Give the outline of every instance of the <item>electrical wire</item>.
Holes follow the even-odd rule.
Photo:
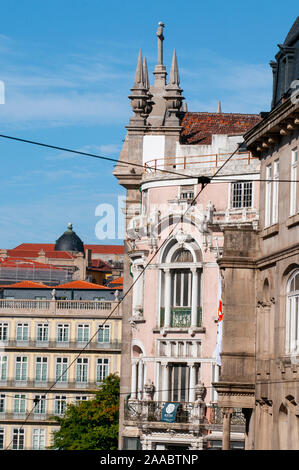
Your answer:
[[[4,138],[19,142],[26,143],[43,147],[62,151],[79,155],[86,156],[116,163],[127,165],[134,167],[142,168],[144,170],[152,170],[177,176],[180,176],[184,179],[190,179],[196,178],[196,176],[169,170],[158,168],[152,167],[145,164],[144,165],[114,158],[95,154],[76,150],[72,149],[30,140],[17,137],[0,134],[0,138]],[[221,179],[217,177],[217,182],[244,182],[253,181],[268,182],[272,181],[281,182],[299,182],[299,180],[295,180],[263,179],[240,179],[237,181],[234,179],[229,180],[225,178]],[[244,176],[244,173],[234,173],[234,176]],[[218,170],[211,178],[214,178],[219,172]],[[243,144],[239,144],[237,148],[240,149]]]
[[[53,391],[53,394],[62,395],[66,398],[72,399],[77,395],[78,397],[87,396],[91,397],[97,393],[98,389],[90,390],[85,391],[85,395],[79,395],[78,389],[71,394],[66,394],[61,390],[57,390]],[[253,384],[256,386],[268,384],[269,385],[275,384],[290,383],[298,383],[298,378],[293,379],[273,380],[257,381]],[[187,391],[194,390],[198,387],[183,387],[179,388],[171,387],[173,388],[161,389],[155,389],[155,393],[158,393],[166,391],[172,391],[185,390]],[[6,396],[4,397],[15,398],[16,394],[18,395],[27,394],[26,389],[24,391],[20,391],[14,395],[3,393],[0,394]],[[40,389],[39,392],[30,392],[43,397],[47,394]],[[43,398],[39,399],[39,401],[43,400],[48,401],[53,401],[57,399],[54,396],[49,398]],[[205,389],[216,389],[212,385],[208,386],[203,385]],[[119,395],[122,396],[122,395],[126,396],[129,394],[126,392],[120,392]],[[30,398],[26,397],[26,401],[35,401],[35,398]],[[76,402],[86,401],[88,400],[76,400]]]
[[[209,182],[216,177],[221,170],[231,159],[237,152],[242,144],[239,144],[235,150],[231,154],[211,178],[208,179],[204,185],[203,183],[201,188],[186,209],[183,214],[167,236],[157,249],[150,259],[143,268],[137,277],[133,282],[129,288],[125,293],[122,298],[106,318],[103,323],[99,327],[95,333],[89,340],[81,350],[75,357],[68,366],[50,387],[42,394],[46,395],[52,390],[59,380],[65,373],[75,362],[86,349],[92,340],[98,333],[98,332],[105,324],[114,312],[119,306],[127,296],[133,287],[162,248],[165,244],[170,238],[178,226],[184,218],[189,208],[193,206],[201,193]],[[26,417],[19,430],[21,430],[28,420],[36,405],[27,413]],[[6,448],[8,449],[13,441],[13,438]]]
[[[205,182],[203,182],[201,188],[186,209],[183,215],[180,216],[179,221],[175,224],[170,232],[143,268],[135,280],[115,307],[106,318],[95,333],[71,362],[68,366],[50,387],[50,388],[43,392],[43,396],[51,392],[59,380],[76,361],[85,350],[92,340],[98,333],[98,332],[104,325],[130,292],[138,280],[143,274],[165,244],[170,238],[180,223],[181,223],[189,208],[193,206],[207,184],[214,180],[223,168],[237,152],[240,149],[241,145],[240,143],[235,150],[231,154],[223,163],[212,176],[207,178]],[[143,165],[120,160],[89,153],[43,143],[0,134],[0,137],[16,141],[58,150],[91,157],[137,167],[141,167],[144,169],[152,169],[160,171],[164,173],[173,174],[177,176],[183,176],[183,178],[194,178],[194,175],[187,175],[162,169],[157,169]],[[30,415],[34,411],[36,404],[34,406],[28,413],[19,430],[21,430],[28,420]],[[6,448],[8,449],[13,441],[13,438]],[[242,174],[234,176],[245,176]],[[228,183],[227,179],[223,180]],[[233,181],[236,182],[235,178]]]

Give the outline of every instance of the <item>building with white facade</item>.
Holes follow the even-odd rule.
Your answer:
[[[26,281],[0,288],[0,449],[21,450],[45,450],[52,444],[53,431],[59,427],[53,416],[63,416],[68,403],[72,403],[92,397],[99,384],[110,373],[120,374],[121,332],[122,311],[119,303],[112,295],[110,300],[102,300],[104,291],[110,293],[109,289],[83,281],[75,281],[54,290],[50,287],[30,281]]]
[[[158,60],[154,71],[155,83],[150,86],[146,62],[140,50],[132,93],[130,97],[134,114],[127,128],[127,135],[114,174],[127,190],[126,205],[126,229],[124,271],[124,292],[128,292],[123,301],[121,399],[119,448],[124,449],[169,449],[173,448],[198,449],[221,447],[222,431],[222,417],[217,405],[217,394],[211,383],[218,380],[219,368],[216,361],[216,344],[219,297],[219,270],[217,261],[221,256],[223,245],[223,227],[236,223],[256,230],[258,222],[259,180],[259,160],[251,155],[243,144],[243,133],[260,121],[259,115],[222,113],[220,107],[216,113],[184,111],[176,54],[174,50],[168,83],[166,68],[163,62],[164,25],[160,23],[157,33],[158,43]],[[233,421],[232,447],[242,447],[244,439],[244,421],[240,410],[234,410]],[[220,172],[219,170],[232,152],[236,152]]]

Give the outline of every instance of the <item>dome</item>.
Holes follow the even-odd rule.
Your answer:
[[[78,252],[82,252],[84,255],[84,245],[82,241],[73,230],[73,226],[70,222],[67,229],[61,237],[56,240],[55,249],[55,251],[63,251]]]

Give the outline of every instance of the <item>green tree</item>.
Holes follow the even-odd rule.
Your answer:
[[[120,379],[116,374],[111,374],[102,382],[93,399],[79,402],[76,404],[69,404],[63,417],[53,417],[59,423],[60,429],[54,432],[54,437],[52,449],[63,450],[117,450],[118,438],[119,398],[119,387]]]

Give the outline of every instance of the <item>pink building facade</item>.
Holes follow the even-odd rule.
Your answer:
[[[217,382],[221,365],[216,355],[220,277],[217,261],[221,257],[223,245],[223,229],[233,223],[258,229],[259,181],[259,160],[251,155],[243,144],[243,134],[261,119],[256,115],[231,113],[222,113],[220,104],[216,113],[188,112],[184,106],[175,51],[167,84],[166,69],[163,63],[163,24],[158,24],[158,62],[154,70],[155,82],[150,87],[146,62],[139,53],[135,80],[130,97],[134,114],[127,128],[127,136],[114,174],[127,190],[126,209],[126,229],[124,271],[124,289],[123,314],[121,382],[120,449],[142,449],[147,450],[181,448],[200,449],[221,447],[221,411],[217,406],[217,394],[211,383]],[[244,421],[240,410],[235,410],[232,423],[232,446],[243,447]]]

